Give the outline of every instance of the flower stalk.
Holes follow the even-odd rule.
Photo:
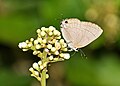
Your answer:
[[[41,77],[41,86],[46,86],[46,76],[47,66],[42,70]],[[45,51],[43,54],[43,63],[45,63],[47,59],[46,60],[47,56],[47,53]]]
[[[24,42],[19,43],[18,47],[24,51],[32,50],[33,51],[33,55],[38,55],[36,56],[40,59],[38,60],[40,61],[33,63],[32,67],[29,68],[30,73],[31,71],[31,76],[35,77],[39,82],[40,80],[41,86],[46,86],[46,79],[50,78],[49,77],[48,73],[47,75],[48,69],[47,71],[48,64],[50,64],[54,62],[55,62],[63,61],[70,58],[70,56],[68,52],[67,54],[68,48],[67,50],[67,45],[64,40],[65,39],[61,39],[61,33],[52,26],[48,27],[50,28],[41,27],[43,28],[37,30],[37,37],[36,39],[32,38],[29,40],[27,40]]]

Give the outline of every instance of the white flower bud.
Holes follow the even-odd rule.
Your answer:
[[[29,69],[30,72],[34,72],[34,70],[31,66]]]
[[[41,28],[42,31],[46,31],[46,28],[44,27]]]
[[[55,46],[54,48],[53,46],[51,49],[52,52],[55,52],[56,50]]]
[[[40,65],[40,66],[41,71],[44,67],[43,65]]]
[[[50,26],[49,29],[49,31],[52,31],[56,29],[52,26]]]
[[[34,42],[34,38],[30,38],[31,43],[33,40]]]
[[[63,47],[67,47],[67,44],[65,43],[63,43]]]
[[[45,36],[46,34],[43,30],[41,33],[41,36]]]
[[[37,55],[39,53],[37,51],[33,51],[33,55]]]
[[[52,47],[51,43],[50,45],[49,43],[47,46],[48,49],[51,49]]]
[[[64,59],[69,59],[70,58],[70,54],[69,53],[65,53],[64,55]]]
[[[21,48],[26,48],[27,47],[27,43],[26,42],[23,42],[19,43],[18,47]]]
[[[28,49],[21,49],[24,51],[28,51]]]
[[[42,38],[38,38],[38,40],[37,38],[38,42],[42,43]]]
[[[39,61],[38,64],[41,65],[42,63],[42,61]]]
[[[50,37],[53,33],[51,32],[49,32]]]
[[[39,66],[38,63],[34,62],[36,63],[33,63],[33,68],[37,70],[39,70]]]
[[[46,79],[50,78],[49,77],[48,73],[47,75],[46,73]]]
[[[55,30],[53,31],[54,35],[60,35],[60,32],[57,30]]]
[[[27,43],[29,43],[29,40],[24,41]]]
[[[54,54],[56,55],[59,55],[59,52],[57,51],[56,50]]]
[[[33,74],[30,75],[33,77],[35,77],[35,75]]]
[[[34,44],[37,45],[39,43],[38,40],[34,40]]]
[[[42,46],[38,44],[34,47],[36,47],[36,49],[40,49],[41,47]]]
[[[37,76],[39,76],[39,72],[38,71],[34,71],[34,75]]]
[[[49,60],[53,60],[53,56],[51,55],[49,58],[48,56]]]
[[[36,32],[39,33],[42,31],[39,29],[38,28]]]
[[[32,43],[30,42],[28,45],[28,47],[32,47]]]
[[[64,39],[60,39],[60,43],[63,44],[64,43]]]

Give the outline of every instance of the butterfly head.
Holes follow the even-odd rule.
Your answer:
[[[70,25],[71,24],[75,24],[81,21],[76,18],[71,18],[69,19],[64,19],[63,22],[62,20],[60,24],[61,28],[64,28]]]
[[[64,19],[63,22],[62,20],[60,24],[61,28],[65,28],[68,24],[69,23],[69,19]]]

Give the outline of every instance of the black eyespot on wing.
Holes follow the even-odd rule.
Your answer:
[[[68,23],[68,21],[65,21],[65,23]]]

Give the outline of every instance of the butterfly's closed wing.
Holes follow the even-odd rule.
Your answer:
[[[89,44],[96,39],[102,34],[103,30],[97,25],[90,22],[81,22],[80,25],[81,23],[80,27],[81,25],[80,29],[82,30],[82,34],[84,35],[78,42],[80,48],[85,46]]]
[[[66,19],[62,21],[61,28],[62,26],[61,30],[64,38],[67,42],[70,42],[68,46],[73,49],[76,50],[77,48],[81,48],[84,47],[99,37],[103,31],[102,30],[99,26],[92,23],[86,22],[82,22],[79,20],[74,18],[72,19]]]
[[[75,45],[77,42],[76,39],[78,40],[78,37],[82,37],[82,34],[78,34],[82,32],[80,32],[81,30],[80,31],[78,27],[80,27],[80,25],[76,23],[80,22],[80,21],[76,19],[75,21],[72,21],[72,19],[67,19],[63,21],[62,22],[62,26],[61,24],[62,29],[61,27],[62,34],[64,38],[68,44],[69,47],[72,48],[76,48]],[[65,21],[68,21],[68,23],[65,23]],[[79,33],[76,32],[78,32],[79,30]],[[76,45],[76,46],[77,46],[78,45]]]

